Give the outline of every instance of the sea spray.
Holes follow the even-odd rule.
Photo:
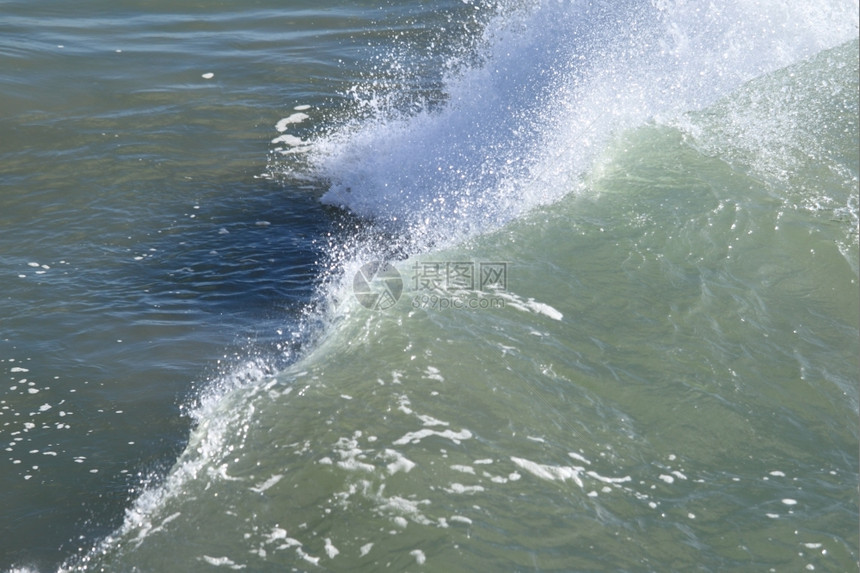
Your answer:
[[[627,3],[535,2],[500,10],[484,29],[478,66],[448,66],[456,71],[443,80],[444,104],[410,113],[373,103],[386,99],[372,89],[358,106],[374,110],[370,116],[316,141],[310,159],[313,174],[330,186],[322,200],[362,216],[399,224],[409,236],[427,235],[426,242],[453,241],[494,228],[540,204],[550,203],[570,192],[612,136],[652,118],[668,118],[709,104],[748,80],[812,54],[856,33],[853,4],[819,5],[737,1],[708,7],[682,2]]]
[[[850,429],[833,427],[828,437],[818,431],[831,405],[838,420],[857,407],[841,346],[822,343],[819,333],[835,325],[851,339],[857,334],[831,314],[823,293],[803,284],[816,313],[804,316],[788,276],[807,267],[799,258],[771,291],[750,290],[746,276],[760,271],[735,264],[732,251],[758,248],[733,232],[747,223],[746,206],[726,192],[732,166],[696,153],[668,125],[687,112],[701,111],[745,82],[849,38],[856,32],[856,6],[788,7],[788,18],[765,3],[702,7],[670,2],[638,6],[547,2],[503,10],[486,25],[476,67],[459,67],[444,83],[444,102],[411,110],[372,109],[371,113],[310,142],[310,175],[329,189],[323,201],[352,211],[331,243],[333,254],[324,287],[327,331],[304,357],[274,376],[265,373],[204,401],[187,450],[158,491],[139,497],[124,525],[87,559],[110,567],[219,565],[238,569],[271,566],[348,568],[359,557],[376,566],[478,566],[568,568],[698,566],[784,565],[771,545],[808,543],[833,520],[839,524],[827,537],[828,557],[791,557],[789,565],[855,561],[854,545],[839,540],[846,522],[856,523],[856,496],[843,490],[788,497],[773,471],[796,475],[807,493],[820,478],[833,487],[850,476],[840,452],[857,439]],[[352,276],[373,258],[394,259],[405,277],[417,261],[463,261],[466,257],[517,262],[505,309],[449,315],[399,307],[374,315],[349,296]],[[607,152],[623,166],[616,181],[589,170]],[[779,470],[751,467],[732,455],[741,447]],[[789,435],[824,451],[810,467]],[[739,519],[752,546],[725,529],[712,536],[713,527]],[[766,235],[767,254],[790,254],[773,233]],[[830,494],[843,500],[845,510],[832,517],[826,513]],[[761,188],[745,178],[751,201],[758,207]],[[626,191],[599,201],[616,183]],[[791,359],[763,362],[770,351]],[[674,175],[663,158],[683,166]],[[813,357],[828,347],[826,365]],[[575,202],[577,189],[593,195]]]

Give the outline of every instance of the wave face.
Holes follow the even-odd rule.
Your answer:
[[[301,142],[291,176],[326,182],[324,202],[352,211],[371,232],[333,238],[331,276],[322,281],[324,332],[302,358],[274,375],[248,368],[218,382],[200,399],[188,445],[164,480],[135,499],[120,529],[63,570],[97,571],[382,569],[485,570],[847,569],[856,565],[858,430],[857,108],[858,74],[857,3],[727,2],[707,7],[688,2],[617,3],[545,1],[482,5],[492,15],[463,23],[476,33],[445,54],[431,99],[391,97],[393,85],[419,85],[413,70],[353,89],[355,111]],[[367,267],[384,249],[400,257],[385,267]]]
[[[316,144],[312,159],[317,176],[331,183],[322,201],[347,208],[359,215],[410,224],[410,232],[457,237],[497,226],[540,204],[550,204],[574,190],[578,181],[613,135],[647,121],[705,107],[748,80],[787,65],[856,34],[853,16],[857,6],[787,5],[782,2],[730,2],[708,8],[685,2],[538,2],[496,7],[500,14],[485,27],[480,42],[479,65],[467,68],[448,63],[455,72],[444,77],[445,107],[405,115],[391,107],[383,89],[364,92],[359,105],[372,112]]]

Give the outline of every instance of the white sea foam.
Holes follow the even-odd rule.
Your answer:
[[[409,552],[415,559],[415,560],[418,565],[422,565],[426,563],[426,556],[423,551],[419,550],[413,550]]]
[[[380,108],[374,118],[353,123],[307,142],[286,133],[273,143],[309,149],[314,176],[331,183],[324,201],[373,218],[404,221],[428,232],[438,244],[499,225],[537,205],[550,202],[577,189],[576,180],[587,169],[613,133],[655,116],[668,115],[706,105],[743,81],[857,33],[853,8],[846,18],[820,15],[814,2],[791,5],[766,0],[753,10],[744,2],[730,1],[714,6],[685,2],[654,2],[615,19],[616,27],[597,29],[576,3],[536,2],[532,11],[509,10],[487,29],[485,65],[462,69],[445,82],[446,105],[406,116]],[[158,519],[166,500],[183,495],[186,482],[208,476],[207,468],[217,468],[216,475],[226,475],[227,444],[254,414],[253,409],[231,403],[230,391],[244,384],[223,381],[191,411],[197,423],[185,452],[160,486],[145,491],[133,503],[120,530],[104,544],[129,534],[132,549],[177,516]],[[601,476],[582,467],[542,464],[518,457],[509,457],[518,468],[538,478],[555,482],[572,481],[582,488],[587,478],[615,486],[631,478]],[[332,454],[342,469],[374,472],[355,436],[338,441]],[[418,510],[424,502],[397,496],[385,497],[379,492],[377,510],[436,525]],[[394,440],[393,445],[415,444],[433,435],[457,443],[472,438],[472,432],[423,428]],[[513,308],[561,322],[564,313],[547,303],[510,295]],[[274,528],[268,539],[280,549],[295,547],[299,557],[318,564],[285,529]],[[415,464],[392,449],[387,473],[408,472]],[[478,493],[484,486],[453,484],[445,490],[454,493]],[[264,492],[278,482],[275,475],[252,487]],[[283,132],[303,114],[294,114],[275,125]],[[407,375],[394,371],[391,384],[402,384]],[[422,550],[411,551],[420,565],[427,559]],[[578,56],[567,62],[555,59],[567,52]],[[407,401],[400,404],[401,412],[413,413]],[[366,555],[374,544],[363,544],[360,555]],[[684,479],[677,471],[659,477]],[[229,567],[226,558],[206,556]],[[599,40],[620,37],[618,45]],[[507,479],[513,481],[521,476],[513,471]],[[588,463],[578,455],[569,454],[576,461]],[[486,457],[473,464],[493,463]],[[844,22],[834,27],[819,22]],[[319,463],[334,463],[327,455]],[[250,377],[260,381],[264,372]]]
[[[619,484],[633,481],[631,476],[613,477],[604,476],[593,471],[585,471],[586,475],[596,480],[609,484]]]
[[[384,496],[381,492],[377,492],[370,496],[377,504],[377,511],[382,514],[391,516],[392,519],[396,517],[407,518],[418,524],[427,525],[431,525],[435,522],[429,518],[420,510],[420,506],[430,504],[430,500],[407,499],[401,496],[396,495],[388,497]]]
[[[455,482],[450,484],[447,488],[443,488],[446,492],[458,494],[473,494],[485,491],[484,487],[480,485],[466,485],[459,483]]]
[[[278,121],[275,128],[278,132],[283,132],[287,130],[290,125],[300,123],[309,118],[308,114],[302,113],[295,113]]]
[[[325,538],[325,547],[326,555],[331,559],[337,556],[340,552],[333,544],[330,538]]]
[[[439,369],[432,366],[428,366],[424,375],[425,378],[442,382],[444,382],[444,378],[441,374]]]
[[[423,425],[428,426],[448,426],[451,425],[447,422],[439,420],[431,416],[427,415],[418,415],[417,417],[422,421]]]
[[[296,553],[303,559],[314,565],[319,565],[320,558],[310,555],[303,551],[303,549],[299,547],[300,548],[296,548]]]
[[[584,468],[572,466],[556,466],[538,463],[518,457],[511,457],[511,459],[516,465],[537,477],[543,479],[550,481],[562,481],[571,480],[580,487],[584,487],[581,477]]]
[[[465,429],[458,432],[451,430],[438,431],[427,429],[423,429],[417,431],[408,433],[393,442],[396,445],[401,445],[409,443],[415,444],[430,436],[437,436],[448,439],[456,444],[460,444],[462,440],[466,440],[472,438],[472,433]]]
[[[302,146],[307,145],[307,142],[296,136],[289,134],[285,134],[275,138],[270,143],[277,144],[282,143],[287,145],[294,146]]]
[[[265,481],[257,485],[250,488],[252,490],[258,493],[262,493],[264,492],[279,482],[284,476],[281,474],[276,474],[271,477]]]
[[[405,518],[401,516],[395,516],[391,519],[395,524],[396,525],[402,529],[406,528],[408,525],[408,520]]]
[[[338,440],[335,449],[342,459],[337,462],[337,466],[350,471],[364,471],[371,472],[375,470],[375,466],[361,460],[365,457],[362,449],[358,447],[358,437],[360,437],[360,432],[356,432],[353,437],[349,438],[343,437]]]
[[[401,472],[408,473],[414,468],[416,464],[395,450],[390,449],[386,449],[383,456],[387,459],[391,459],[392,461],[388,463],[386,467],[389,474],[392,475]]]
[[[246,565],[242,564],[238,564],[229,558],[227,557],[212,557],[207,555],[203,555],[201,559],[210,565],[220,567],[226,567],[233,570],[238,570],[245,569]]]
[[[564,318],[562,313],[548,304],[534,300],[533,298],[523,298],[509,291],[507,292],[500,292],[495,294],[506,301],[506,305],[521,311],[539,314],[546,316],[554,320],[560,321]]]
[[[455,464],[451,465],[451,469],[460,472],[475,475],[475,469],[470,466]]]
[[[596,18],[586,4],[546,1],[530,3],[527,8],[508,6],[484,31],[483,65],[471,66],[451,65],[455,71],[443,81],[447,99],[444,106],[407,113],[384,106],[390,100],[377,90],[356,88],[352,94],[367,94],[355,104],[372,115],[313,141],[310,161],[315,175],[331,184],[323,201],[348,208],[359,215],[410,224],[427,232],[435,243],[498,225],[539,204],[549,203],[576,189],[573,183],[590,166],[612,134],[655,117],[671,117],[688,110],[702,108],[751,78],[783,66],[856,35],[856,9],[849,1],[838,7],[813,3],[751,2],[732,0],[715,5],[668,1],[626,5],[610,18]],[[537,304],[530,309],[560,320],[560,312]]]

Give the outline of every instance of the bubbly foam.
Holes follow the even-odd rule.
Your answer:
[[[444,79],[445,105],[406,114],[383,104],[389,100],[371,89],[353,91],[368,94],[357,106],[373,110],[371,117],[352,122],[313,142],[310,161],[316,176],[330,183],[323,202],[348,209],[359,215],[406,226],[411,237],[421,235],[428,245],[457,239],[495,227],[540,204],[552,202],[576,189],[578,180],[614,134],[653,118],[669,117],[710,104],[748,80],[856,35],[856,2],[802,3],[786,6],[784,2],[739,0],[707,6],[689,2],[662,0],[646,5],[623,3],[530,2],[526,8],[504,10],[484,29],[480,65],[465,68],[449,62],[448,67],[461,71]],[[471,56],[461,53],[454,57],[463,60]]]
[[[634,125],[703,107],[749,79],[797,60],[856,33],[856,2],[794,6],[764,1],[730,1],[706,7],[697,3],[656,1],[646,7],[615,3],[532,2],[525,8],[505,10],[484,29],[477,66],[449,66],[460,71],[445,78],[445,105],[407,113],[380,105],[370,94],[359,105],[374,112],[308,141],[287,132],[308,117],[297,112],[278,123],[275,143],[306,150],[312,174],[330,185],[322,201],[387,224],[396,231],[394,240],[407,242],[411,250],[425,250],[492,229],[536,207],[580,189],[578,181],[615,134]],[[163,484],[144,492],[129,509],[125,523],[104,546],[134,530],[133,545],[169,523],[177,514],[159,518],[157,509],[170,497],[182,495],[186,483],[206,468],[219,467],[226,436],[236,434],[254,414],[252,405],[231,410],[229,395],[248,383],[267,392],[268,369],[256,363],[215,385],[192,410],[197,426],[187,449]],[[608,477],[586,469],[589,462],[581,454],[568,455],[585,465],[552,465],[514,456],[499,460],[536,478],[608,491],[630,481],[630,476]],[[324,284],[330,299],[345,301],[349,278],[367,261],[379,257],[378,242],[361,235],[350,247],[332,244],[332,281]],[[431,429],[449,424],[426,415],[415,415],[424,427],[395,438],[391,446],[405,446],[438,439],[458,445],[475,437],[468,428]],[[364,460],[357,435],[339,438],[331,454],[317,462],[358,475],[372,474],[380,468]],[[418,510],[423,501],[383,495],[375,494],[378,510],[421,523],[431,521]],[[384,474],[401,478],[417,465],[395,449],[384,449]],[[314,564],[321,559],[305,552],[301,543],[277,527],[266,544],[295,549],[300,557]],[[562,313],[548,304],[509,295],[519,309],[562,321]],[[251,486],[259,495],[278,486],[283,474],[272,474]],[[489,486],[449,483],[446,492],[477,495]],[[679,471],[667,471],[655,477],[664,485],[677,485],[687,477]],[[482,474],[495,485],[518,481],[522,475],[513,470],[504,477]],[[206,555],[200,559],[214,566],[240,567],[226,557]],[[325,552],[330,559],[338,555],[341,540],[326,538]],[[472,465],[450,464],[462,478],[479,475]],[[445,380],[437,370],[428,368],[426,378],[438,382]],[[397,372],[379,385],[400,384],[401,373]],[[493,466],[493,458],[474,459],[475,466]],[[427,558],[421,550],[413,550],[416,563],[423,564]],[[413,412],[406,398],[398,410],[410,416]],[[471,525],[468,517],[453,515],[450,521]],[[359,549],[363,557],[375,546],[368,542]],[[471,61],[473,54],[458,55]]]

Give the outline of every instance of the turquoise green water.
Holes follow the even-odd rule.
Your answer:
[[[124,526],[91,561],[109,571],[142,564],[145,569],[205,570],[214,565],[260,571],[286,568],[480,570],[851,570],[857,558],[857,324],[856,221],[839,215],[854,202],[857,163],[843,162],[857,145],[856,129],[835,130],[826,143],[839,176],[794,170],[789,183],[727,156],[741,155],[746,145],[710,129],[707,123],[780,77],[794,94],[820,79],[819,66],[805,64],[756,82],[704,112],[687,117],[689,130],[654,123],[625,133],[604,153],[592,175],[565,199],[482,237],[398,263],[405,287],[398,305],[383,311],[366,310],[349,296],[342,301],[337,325],[309,355],[282,372],[203,404],[191,442],[164,485],[139,499]],[[427,293],[413,284],[416,263],[508,261],[506,289],[462,296],[501,297],[503,308],[473,310],[421,306]],[[856,41],[817,59],[856,71]],[[856,73],[827,75],[845,93],[856,93]],[[800,96],[781,110],[801,121],[811,102]],[[796,201],[811,189],[830,199],[829,208]],[[857,125],[852,102],[828,112]],[[436,297],[456,296],[442,288]]]

